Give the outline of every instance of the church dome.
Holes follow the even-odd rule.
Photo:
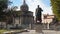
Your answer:
[[[25,0],[24,0],[23,5],[22,4],[20,8],[21,10],[22,11],[28,11],[29,9],[28,5],[26,4]]]

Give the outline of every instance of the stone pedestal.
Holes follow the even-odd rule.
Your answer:
[[[36,25],[35,29],[36,31],[37,32],[42,33],[42,26],[40,25]]]

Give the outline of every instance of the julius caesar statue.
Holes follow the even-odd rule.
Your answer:
[[[38,7],[36,10],[36,23],[39,24],[42,22],[41,15],[43,10],[39,7],[39,4]]]

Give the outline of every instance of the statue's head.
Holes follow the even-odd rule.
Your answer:
[[[39,4],[38,7],[39,9]]]

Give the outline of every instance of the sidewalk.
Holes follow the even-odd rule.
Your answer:
[[[50,30],[43,30],[43,33],[46,34],[60,34],[60,31]]]

